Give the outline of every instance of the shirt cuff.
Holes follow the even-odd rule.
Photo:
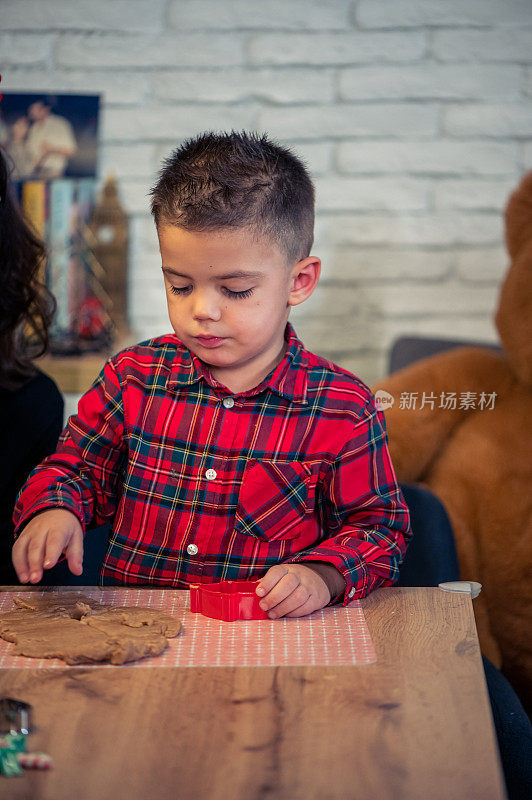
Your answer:
[[[79,519],[83,532],[85,532],[85,521],[83,513],[74,501],[61,496],[62,497],[48,497],[44,500],[33,503],[17,520],[14,530],[14,541],[16,541],[22,530],[32,518],[42,511],[51,510],[58,508],[62,508],[71,512]]]
[[[320,561],[333,565],[342,575],[345,582],[345,589],[329,601],[325,607],[341,604],[345,607],[355,599],[365,597],[371,590],[374,583],[364,561],[355,555],[344,556],[340,554],[332,554],[329,547],[324,553],[319,547],[309,551],[293,555],[282,563],[302,563],[306,561]]]

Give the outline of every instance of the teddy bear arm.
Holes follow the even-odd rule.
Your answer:
[[[394,405],[384,410],[391,457],[399,481],[422,481],[448,439],[467,416],[476,412],[476,403],[482,392],[486,397],[491,393],[500,393],[507,389],[512,379],[508,368],[501,356],[485,348],[470,347],[456,349],[421,360],[395,373],[374,386],[374,392],[383,389],[394,397]]]

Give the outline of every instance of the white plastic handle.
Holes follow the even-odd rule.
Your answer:
[[[480,593],[482,586],[480,583],[471,581],[457,581],[455,582],[449,582],[439,583],[439,588],[445,591],[467,593],[471,595],[471,599],[475,599]]]

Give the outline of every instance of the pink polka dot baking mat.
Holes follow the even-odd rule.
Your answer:
[[[118,606],[142,606],[160,609],[177,617],[183,624],[183,632],[177,637],[169,639],[169,647],[162,655],[120,665],[125,667],[268,666],[309,665],[314,666],[358,665],[375,663],[376,655],[360,602],[355,600],[345,607],[329,607],[300,618],[287,618],[228,622],[212,619],[190,611],[189,591],[185,590],[134,589],[89,587],[78,591],[61,587],[60,591],[87,595],[96,600]],[[0,668],[75,668],[58,659],[38,659],[12,655],[14,644],[0,638]],[[14,610],[13,597],[50,594],[51,589],[37,592],[0,592],[0,612]],[[82,664],[83,668],[117,668],[109,664]]]

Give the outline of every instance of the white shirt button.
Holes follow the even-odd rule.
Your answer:
[[[194,544],[190,544],[187,546],[187,550],[188,554],[192,555],[196,555],[198,552],[198,547]]]
[[[217,474],[215,470],[213,469],[208,469],[205,474],[205,476],[208,480],[212,480],[216,478]]]
[[[232,408],[234,405],[235,400],[231,397],[227,397],[223,399],[222,403],[225,408]]]
[[[348,598],[352,598],[354,595],[356,591],[355,588],[351,588],[349,592],[348,593]]]

